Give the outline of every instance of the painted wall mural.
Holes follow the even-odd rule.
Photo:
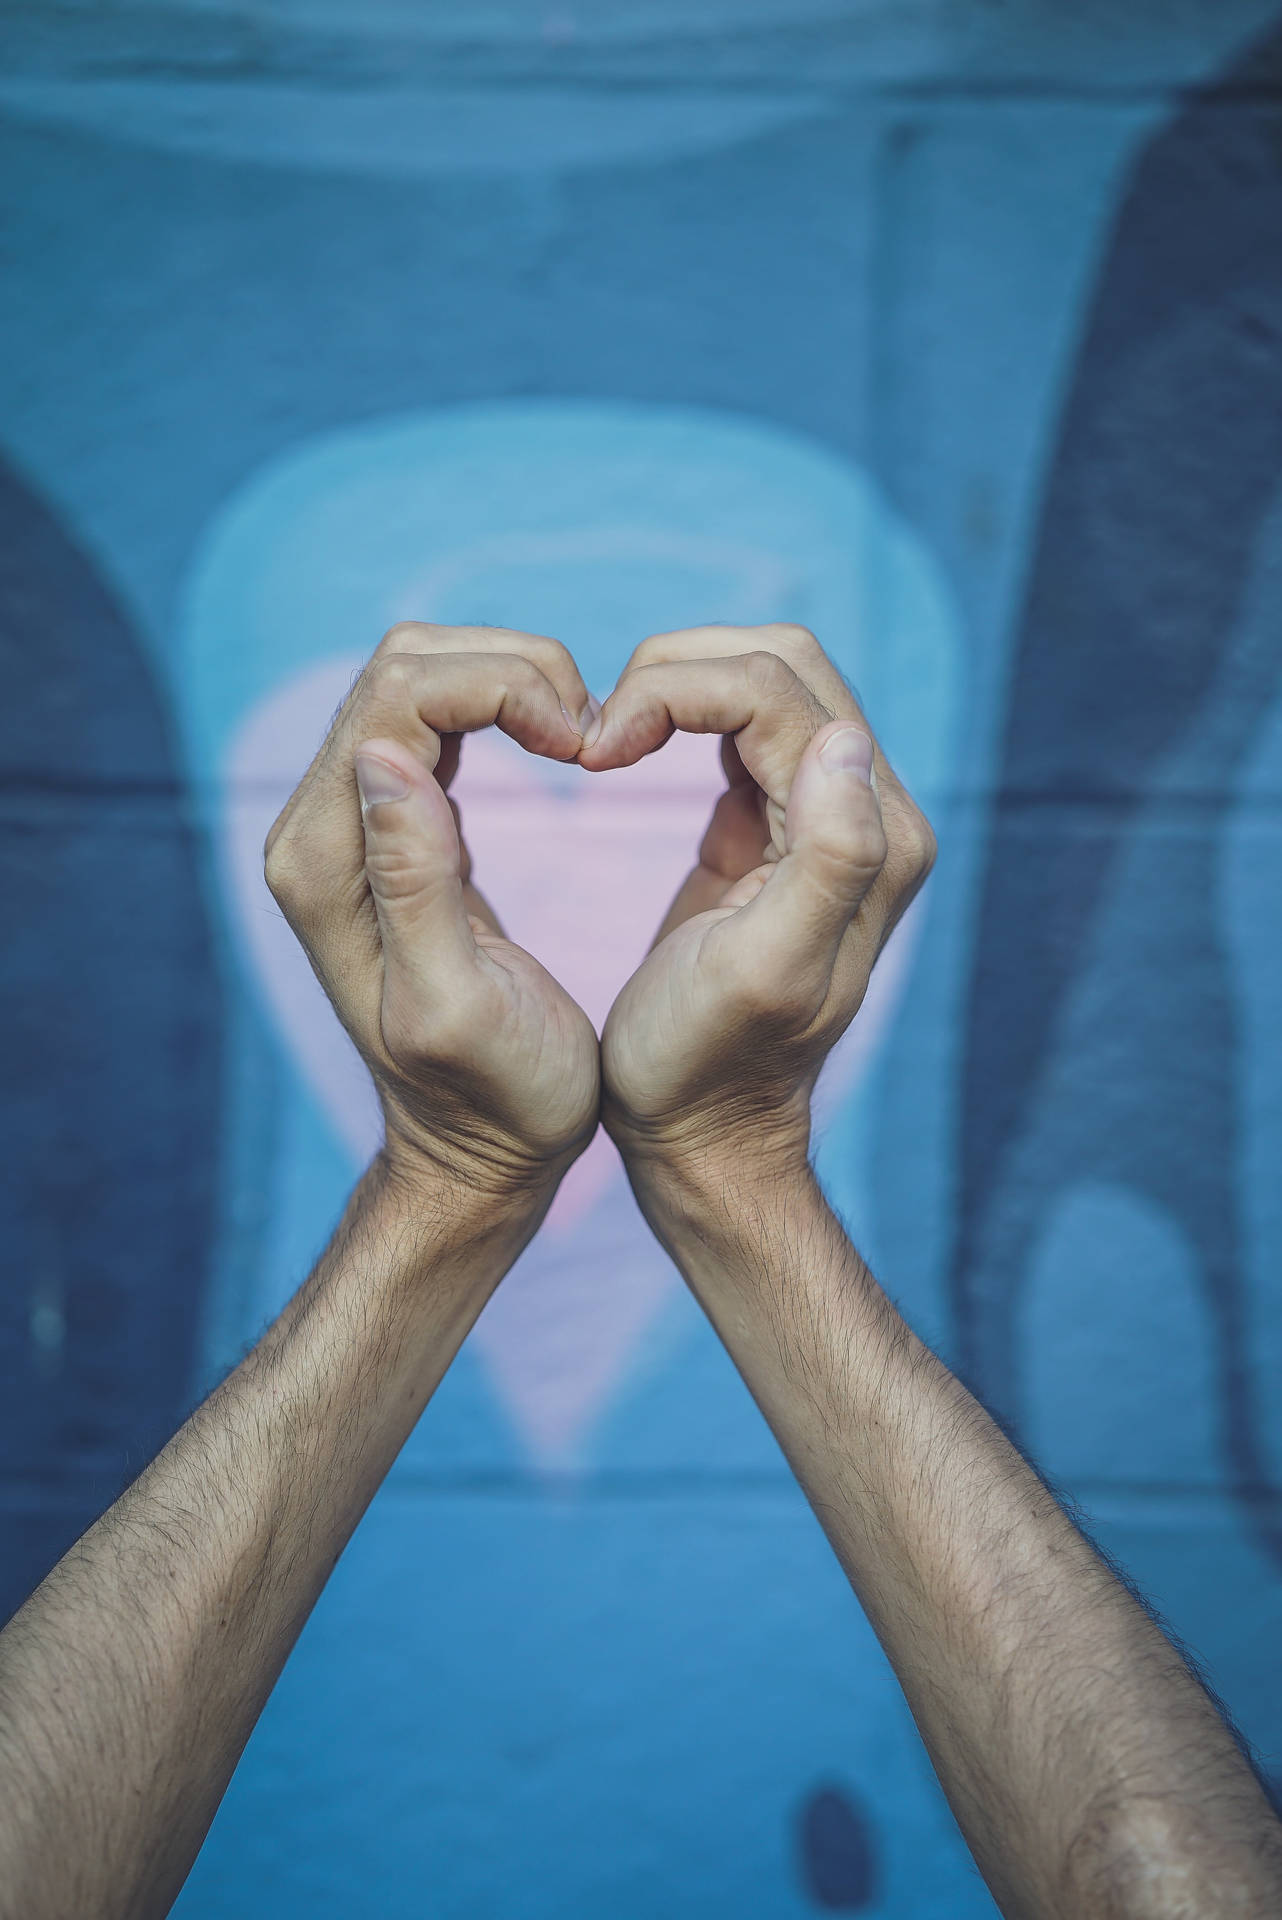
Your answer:
[[[283,1043],[300,1093],[322,1116],[355,1177],[381,1139],[373,1087],[262,882],[262,841],[363,661],[343,649],[375,610],[380,631],[399,617],[461,622],[471,607],[494,623],[557,633],[604,696],[637,635],[715,615],[753,625],[779,611],[845,637],[844,659],[883,715],[888,747],[924,796],[941,791],[959,678],[958,633],[937,568],[861,477],[821,451],[761,426],[698,412],[539,402],[373,422],[286,454],[231,501],[194,563],[180,654],[186,726],[196,762],[221,794],[220,867],[226,910],[250,985]],[[715,741],[688,737],[608,783],[531,759],[497,733],[467,741],[459,788],[470,848],[511,933],[550,964],[598,1024],[649,942],[722,786]],[[574,1459],[678,1280],[636,1215],[616,1153],[602,1134],[567,1176],[544,1230],[483,1315],[469,1346],[512,1424],[517,1456],[548,1465]],[[896,933],[859,1024],[830,1062],[817,1099],[825,1116],[852,1108],[897,1008],[921,919],[913,912]],[[261,1311],[276,1305],[295,1279],[267,1274]],[[856,1148],[842,1155],[847,1185],[867,1185]]]
[[[1270,1558],[1282,1564],[1277,1442],[1264,1428],[1271,1383],[1257,1371],[1247,1294],[1268,1275],[1251,1272],[1243,1228],[1239,1062],[1250,1043],[1214,898],[1241,769],[1259,747],[1282,689],[1277,563],[1282,457],[1282,183],[1277,104],[1257,97],[1282,75],[1282,37],[1268,40],[1149,144],[1126,184],[1083,335],[1044,501],[1011,679],[970,996],[954,1288],[962,1358],[982,1394],[1019,1416],[1017,1297],[1047,1220],[1066,1195],[1093,1189],[1169,1228],[1200,1289],[1214,1382],[1206,1455],[1187,1470],[1229,1487]],[[1154,1306],[1162,1260],[1141,1241],[1136,1265],[1153,1269]],[[1011,953],[1019,951],[1021,992],[1012,994]],[[1250,104],[1228,106],[1236,87]]]
[[[1282,916],[1282,23],[1274,0],[1233,0],[1177,28],[1156,3],[1069,22],[1048,8],[755,0],[453,10],[322,0],[157,4],[99,17],[0,10],[0,203],[12,293],[0,322],[0,636],[10,697],[0,717],[0,841],[14,928],[0,948],[8,1278],[0,1292],[0,1585],[12,1606],[303,1278],[378,1136],[369,1085],[261,884],[261,839],[364,657],[395,618],[483,620],[558,633],[601,693],[645,632],[697,620],[803,619],[829,644],[939,831],[941,859],[821,1086],[820,1172],[907,1313],[1003,1415],[1191,1645],[1275,1775],[1282,1778],[1282,1401],[1282,990],[1273,956]],[[568,1179],[545,1230],[494,1299],[352,1543],[272,1698],[177,1912],[189,1916],[697,1914],[991,1915],[891,1675],[745,1391],[639,1220],[604,1141]],[[666,900],[716,787],[710,743],[691,739],[601,784],[482,736],[467,742],[459,788],[477,867],[506,920],[600,1017]]]
[[[0,1459],[5,1495],[0,1594],[6,1617],[118,1490],[127,1462],[136,1472],[188,1410],[199,1335],[200,1284],[214,1236],[222,1012],[193,833],[167,715],[122,607],[49,509],[12,471],[0,471],[0,630],[6,695],[0,720],[0,841],[7,926],[0,1011],[5,1069],[0,1194],[9,1282],[0,1294],[0,1349],[5,1357],[5,1391],[0,1397]]]

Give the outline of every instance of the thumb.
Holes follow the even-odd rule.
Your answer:
[[[403,989],[418,1003],[429,989],[475,960],[475,943],[464,904],[459,837],[450,804],[440,786],[404,746],[386,739],[364,742],[354,757],[365,838],[365,872],[376,910],[385,971],[385,1002],[395,1002]]]
[[[873,743],[867,731],[840,720],[821,729],[810,742],[794,774],[786,809],[786,851],[759,892],[742,910],[743,936],[751,939],[758,965],[786,986],[822,996],[827,990],[843,937],[886,861],[887,845],[876,784]]]

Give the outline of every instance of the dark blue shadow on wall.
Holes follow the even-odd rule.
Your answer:
[[[0,1215],[5,1239],[0,1302],[0,1609],[4,1618],[171,1432],[184,1413],[214,1225],[221,1012],[209,927],[198,881],[196,847],[160,696],[126,616],[54,516],[13,473],[0,467],[0,873],[7,931],[0,954],[0,1047],[7,1093],[0,1119]]]
[[[1228,1478],[1262,1545],[1282,1562],[1277,1490],[1268,1483],[1245,1347],[1234,998],[1215,919],[1214,892],[1226,798],[1282,678],[1282,649],[1239,629],[1239,613],[1282,465],[1282,30],[1215,86],[1194,97],[1140,156],[1123,196],[1067,399],[1016,650],[968,1008],[959,1215],[953,1282],[962,1369],[980,1394],[1018,1426],[1016,1300],[1037,1234],[1065,1186],[1087,1178],[1115,1181],[1169,1212],[1199,1260],[1216,1347],[1219,1429]],[[1139,833],[1146,833],[1141,886],[1108,908],[1108,988],[1093,1026],[1065,1047],[1063,1017],[1090,964],[1110,880]],[[1196,729],[1196,781],[1171,794],[1169,754]]]
[[[879,1902],[879,1879],[875,1831],[854,1798],[842,1787],[830,1784],[812,1790],[798,1812],[797,1839],[803,1888],[814,1905],[828,1912],[863,1913]]]

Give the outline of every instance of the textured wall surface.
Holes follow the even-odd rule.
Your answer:
[[[1277,0],[597,0],[150,0],[0,6],[0,547],[3,1151],[0,1155],[0,1600],[12,1607],[306,1274],[377,1134],[367,1086],[260,886],[261,836],[363,656],[398,616],[541,626],[570,642],[599,693],[647,630],[701,620],[804,619],[851,673],[889,752],[935,818],[941,860],[822,1085],[822,1174],[909,1318],[998,1408],[1196,1652],[1273,1773],[1282,1776],[1282,984],[1272,943],[1282,932],[1282,26]],[[337,1569],[248,1750],[178,1910],[188,1920],[379,1916],[972,1916],[991,1914],[887,1666],[742,1385],[637,1219],[604,1144],[575,1169],[544,1232],[489,1308]],[[468,748],[461,792],[487,891],[597,1015],[639,952],[709,803],[708,743],[684,742],[605,790],[483,738]]]

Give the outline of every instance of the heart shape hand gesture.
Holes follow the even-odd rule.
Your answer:
[[[696,629],[646,640],[599,711],[566,648],[544,637],[497,629],[399,625],[384,638],[266,841],[266,880],[374,1078],[385,1113],[388,1169],[409,1176],[426,1161],[500,1200],[517,1187],[546,1201],[603,1116],[644,1199],[645,1169],[654,1164],[769,1168],[807,1155],[809,1095],[825,1054],[859,1009],[875,957],[929,870],[935,846],[928,826],[873,743],[855,699],[812,635],[796,627]],[[599,1045],[588,1018],[538,960],[508,939],[475,885],[450,788],[463,733],[495,724],[530,752],[605,773],[659,749],[675,730],[720,733],[727,781],[698,854],[645,959],[617,997]]]

